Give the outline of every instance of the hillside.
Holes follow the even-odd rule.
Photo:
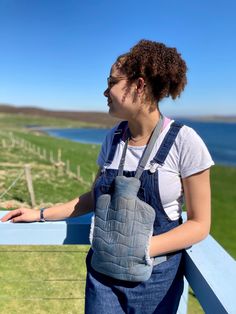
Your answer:
[[[103,127],[112,127],[120,120],[112,117],[106,112],[87,111],[68,111],[48,110],[40,108],[32,107],[23,107],[25,106],[17,107],[12,105],[0,103],[0,112],[4,113],[13,114],[22,114],[32,116],[50,117],[53,118],[67,119],[84,123],[100,125],[99,126]],[[227,116],[219,115],[203,115],[201,116],[193,115],[191,116],[176,116],[176,119],[186,118],[191,120],[207,122],[236,122],[236,115],[225,115]]]
[[[29,107],[16,107],[12,105],[4,104],[0,104],[0,112],[4,113],[13,114],[20,114],[29,115],[58,118],[73,120],[80,122],[89,123],[99,125],[105,127],[110,127],[117,123],[119,120],[110,116],[108,113],[102,112],[98,112],[76,111],[61,111],[47,110],[39,108]]]

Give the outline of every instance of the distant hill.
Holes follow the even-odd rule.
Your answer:
[[[206,122],[234,122],[235,124],[236,120],[236,115],[230,115],[226,116],[220,115],[207,115],[203,116],[193,116],[185,117],[183,118],[187,118],[191,120]]]
[[[49,117],[62,118],[84,122],[98,124],[105,127],[110,127],[117,123],[119,120],[110,116],[108,113],[102,112],[97,112],[75,111],[60,111],[48,110],[39,108],[31,107],[17,107],[12,105],[4,104],[0,104],[0,112],[5,113],[20,114],[40,116],[45,116]]]
[[[98,124],[104,127],[110,127],[120,121],[119,119],[112,117],[107,113],[103,112],[81,111],[65,111],[49,110],[33,107],[17,107],[12,105],[6,104],[0,104],[0,112],[7,113],[22,114],[40,116],[45,116],[49,117],[62,118],[84,122],[89,123],[93,123]],[[215,122],[236,122],[236,115],[229,116],[217,115],[205,115],[200,116],[184,116],[176,117],[176,119],[180,118],[194,120],[198,121]]]

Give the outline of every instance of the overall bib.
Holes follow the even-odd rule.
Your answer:
[[[91,248],[86,258],[87,270],[86,288],[85,309],[85,313],[90,314],[113,314],[128,313],[143,314],[160,313],[167,314],[176,313],[178,305],[183,289],[183,271],[181,262],[182,252],[180,251],[168,254],[166,256],[158,257],[154,260],[151,276],[148,280],[140,282],[134,282],[116,279],[112,278],[94,270],[91,265],[93,251]],[[151,166],[149,170],[143,170],[140,178],[141,184],[137,196],[141,200],[149,204],[155,211],[155,218],[153,226],[153,235],[164,233],[176,227],[182,222],[181,219],[174,221],[170,220],[164,210],[161,202],[159,190],[158,165],[163,165],[170,149],[171,148],[180,129],[182,126],[174,122],[171,126],[155,156],[151,162]],[[109,155],[108,159],[100,176],[96,182],[94,190],[95,202],[103,194],[113,194],[114,181],[118,174],[118,170],[105,168],[113,161],[117,144],[127,135],[127,122],[122,122],[115,133]],[[123,174],[127,178],[135,176],[136,171],[124,171]]]

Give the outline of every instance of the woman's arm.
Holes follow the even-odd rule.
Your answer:
[[[59,220],[67,218],[74,212],[74,209],[79,199],[78,198],[63,204],[46,208],[44,211],[44,216],[46,220]],[[9,220],[11,220],[11,222],[27,222],[40,221],[40,211],[22,207],[15,210],[10,211],[10,212],[1,218],[1,222],[5,222]]]
[[[97,179],[100,174],[100,169],[99,169],[91,189],[92,190],[82,195],[81,196],[63,204],[46,208],[44,211],[44,216],[45,220],[60,220],[65,219],[69,217],[74,217],[79,216],[85,214],[94,210],[93,188]],[[15,210],[10,211],[9,213],[2,217],[1,222],[5,222],[9,220],[13,222],[31,222],[40,220],[40,210],[34,210],[26,208],[20,208]]]
[[[209,169],[190,176],[184,179],[183,180],[183,186],[187,211],[187,221],[181,225],[165,233],[155,236],[151,238],[149,253],[151,257],[164,254],[186,248],[204,239],[209,234],[211,217],[211,202],[210,179],[210,172]]]

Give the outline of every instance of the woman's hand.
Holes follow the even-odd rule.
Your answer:
[[[177,251],[188,247],[204,239],[209,234],[211,218],[211,204],[210,181],[209,170],[207,169],[183,179],[183,186],[187,211],[187,221],[175,228],[167,232],[154,236],[150,240],[149,253],[150,257],[161,255],[171,252]]]
[[[40,219],[40,211],[27,208],[18,208],[20,209],[13,210],[11,211],[1,218],[1,222],[5,222],[11,220],[11,222],[15,223],[18,222],[30,222],[39,221]]]
[[[89,213],[94,210],[93,190],[85,193],[78,198],[78,197],[70,201],[63,204],[53,206],[48,208],[44,211],[44,215],[45,219],[50,221],[57,220],[61,220],[65,219],[69,217],[74,217]],[[11,211],[1,218],[0,222],[4,222],[9,221],[16,223],[17,222],[31,222],[40,221],[40,210],[34,210],[26,208],[19,208]],[[101,169],[99,169],[96,177],[92,187],[92,190],[95,184],[96,180],[100,176]]]

